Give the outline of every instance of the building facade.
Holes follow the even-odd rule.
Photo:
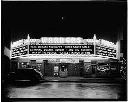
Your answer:
[[[24,39],[11,43],[11,54],[10,52],[11,60],[11,70],[14,71],[18,69],[32,68],[37,70],[43,74],[45,76],[49,76],[56,77],[54,76],[61,77],[76,76],[89,77],[109,77],[114,75],[116,76],[117,75],[119,71],[117,55],[117,45],[111,42],[101,39],[96,39],[96,35],[91,39],[84,39],[80,37],[43,37],[39,39],[31,39],[28,34],[27,39]]]

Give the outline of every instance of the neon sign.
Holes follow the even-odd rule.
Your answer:
[[[42,43],[82,43],[83,41],[84,40],[80,37],[42,37],[41,39]]]

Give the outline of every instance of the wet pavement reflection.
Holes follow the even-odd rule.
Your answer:
[[[123,88],[120,84],[110,83],[84,83],[66,82],[45,82],[43,83],[39,83],[35,85],[28,85],[24,86],[18,85],[9,85],[7,91],[8,89],[8,92],[7,97],[12,98],[77,98],[94,99],[120,99],[124,93],[123,94],[124,90],[125,89],[121,89]]]

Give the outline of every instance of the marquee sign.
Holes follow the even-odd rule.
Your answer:
[[[102,46],[96,45],[96,55],[99,55],[111,57],[116,57],[116,49],[115,49],[111,47]]]
[[[11,42],[11,57],[17,57],[29,55],[52,54],[71,54],[93,55],[98,55],[112,57],[118,57],[116,56],[117,50],[117,45],[113,43],[106,40],[101,39],[97,40],[95,34],[93,38],[94,39],[84,39],[80,37],[43,37],[39,39],[31,39],[28,34],[28,36],[27,39],[23,39],[15,42]]]
[[[26,45],[22,45],[11,49],[11,57],[19,56],[26,55],[28,52],[28,46]]]
[[[84,40],[80,37],[42,37],[41,40],[42,43],[62,43],[60,44],[65,43],[82,43],[83,41]]]
[[[94,54],[94,45],[29,45],[29,54],[88,54],[86,55]]]

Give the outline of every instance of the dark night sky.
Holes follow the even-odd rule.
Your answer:
[[[32,38],[38,38],[48,36],[65,37],[69,36],[72,37],[77,37],[79,36],[85,38],[92,38],[94,33],[97,34],[97,37],[111,41],[116,41],[117,37],[117,33],[121,31],[120,30],[124,32],[126,23],[126,3],[122,2],[71,2],[2,2],[2,43],[7,46],[11,40],[14,41],[19,39],[26,38],[28,33],[29,33]]]

